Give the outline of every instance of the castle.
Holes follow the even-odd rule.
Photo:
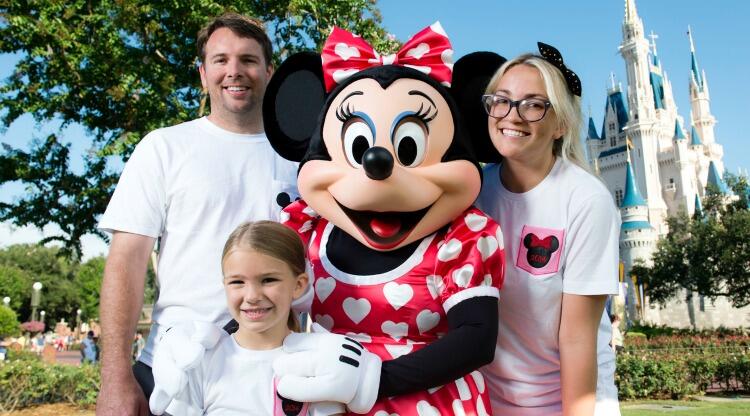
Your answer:
[[[706,75],[699,67],[692,35],[688,26],[691,65],[689,87],[691,108],[688,123],[679,113],[672,94],[672,83],[660,64],[653,32],[650,43],[646,38],[642,21],[637,13],[635,0],[626,0],[624,21],[622,27],[623,39],[619,49],[627,70],[627,90],[614,83],[614,76],[607,92],[605,116],[599,133],[593,120],[589,118],[586,146],[591,166],[605,182],[621,212],[620,254],[623,280],[620,301],[625,303],[629,319],[642,319],[650,323],[685,327],[750,326],[750,308],[738,314],[723,298],[711,303],[696,294],[686,294],[664,308],[649,304],[647,294],[629,272],[635,261],[640,259],[649,265],[657,240],[668,233],[666,218],[683,211],[691,215],[698,210],[709,183],[725,193],[730,192],[722,179],[723,168],[723,148],[716,140],[714,132],[715,119],[711,112],[709,87]],[[731,316],[734,322],[724,322]]]

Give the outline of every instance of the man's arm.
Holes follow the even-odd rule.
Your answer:
[[[563,416],[576,415],[593,415],[596,401],[597,371],[598,367],[597,358],[597,331],[606,300],[606,295],[583,295],[563,294],[561,318],[559,333],[559,344],[561,368],[561,381],[563,412]]]
[[[96,416],[119,415],[145,416],[149,414],[146,399],[132,372],[131,363],[131,345],[143,302],[146,268],[155,241],[153,237],[121,232],[114,232],[105,268],[100,300],[100,312],[102,333],[101,388],[97,403]]]

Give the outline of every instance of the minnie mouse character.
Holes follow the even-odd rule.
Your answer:
[[[291,56],[278,68],[266,91],[263,110],[266,133],[274,149],[285,158],[300,162],[298,185],[302,199],[285,207],[282,221],[297,231],[307,244],[315,291],[310,313],[316,323],[347,340],[328,334],[291,334],[284,343],[288,351],[298,351],[275,362],[280,394],[303,402],[329,400],[345,401],[353,412],[373,414],[485,414],[490,405],[482,376],[476,369],[493,360],[498,326],[497,302],[503,279],[504,251],[502,234],[497,224],[472,205],[481,187],[481,171],[468,147],[463,121],[485,124],[480,98],[489,77],[504,59],[491,53],[473,53],[452,64],[452,47],[439,22],[412,37],[396,55],[381,56],[361,38],[335,27],[320,54],[304,53]]]

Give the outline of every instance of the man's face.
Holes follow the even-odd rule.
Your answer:
[[[238,36],[228,28],[218,28],[210,37],[205,46],[205,60],[199,69],[201,77],[202,86],[208,90],[211,106],[211,115],[219,119],[236,119],[237,115],[246,115],[250,117],[256,117],[260,122],[263,95],[268,81],[272,73],[272,68],[263,55],[262,47],[256,40]]]

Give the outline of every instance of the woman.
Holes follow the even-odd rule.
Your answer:
[[[619,216],[608,190],[587,168],[582,155],[579,134],[582,118],[580,107],[580,80],[564,64],[558,50],[540,43],[540,55],[525,54],[505,63],[491,79],[483,99],[488,116],[489,137],[474,135],[478,149],[488,152],[483,161],[496,163],[485,166],[483,187],[476,204],[499,223],[504,233],[506,260],[506,275],[499,305],[499,334],[494,362],[482,369],[489,387],[494,414],[505,415],[593,415],[596,407],[597,415],[619,415],[616,389],[613,381],[614,357],[609,346],[609,319],[603,312],[607,295],[617,293]]]

